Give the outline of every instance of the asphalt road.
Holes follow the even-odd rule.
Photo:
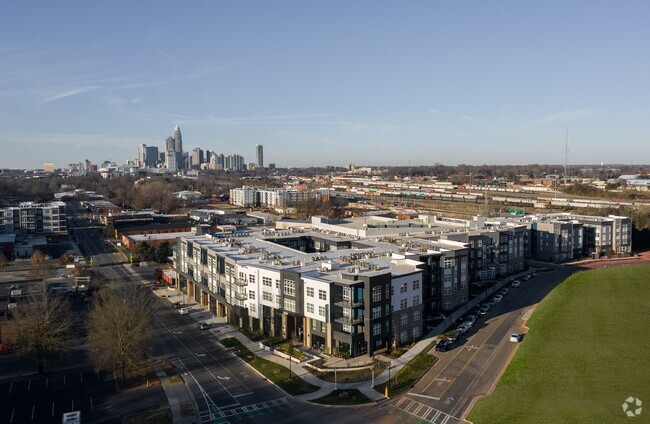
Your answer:
[[[509,335],[514,332],[527,332],[524,323],[529,317],[535,305],[547,295],[553,288],[577,269],[569,267],[556,267],[546,272],[538,272],[536,277],[528,281],[522,281],[520,288],[511,288],[509,294],[485,315],[480,315],[471,330],[456,341],[448,352],[435,352],[440,359],[429,371],[407,394],[389,403],[395,407],[427,422],[440,423],[449,423],[460,422],[468,414],[477,398],[487,395],[492,391],[515,352],[518,344],[509,342]]]

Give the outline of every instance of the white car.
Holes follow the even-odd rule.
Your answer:
[[[493,299],[494,302],[499,303],[503,298],[503,296],[499,294],[498,294],[494,296]]]
[[[511,342],[518,343],[519,341],[520,343],[523,338],[523,334],[519,333],[512,333],[509,340]]]
[[[466,317],[465,322],[467,324],[471,327],[475,322],[477,317],[475,316],[477,315],[470,315]]]
[[[514,288],[516,288],[520,286],[521,282],[518,280],[514,280],[512,283],[511,287]]]
[[[185,315],[189,314],[189,310],[191,309],[188,308],[181,308],[180,307],[179,312],[181,315]]]

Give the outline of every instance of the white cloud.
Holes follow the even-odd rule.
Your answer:
[[[41,105],[62,99],[98,89],[100,86],[90,85],[92,86],[79,87],[67,89],[59,92],[47,95],[47,97],[38,104],[42,104]]]
[[[436,116],[440,113],[439,112],[437,109],[428,108],[430,109],[427,109],[427,113],[428,111],[431,115]]]
[[[553,114],[540,118],[534,120],[530,122],[531,124],[538,125],[554,124],[561,123],[565,123],[588,117],[601,113],[596,110],[584,110],[580,109],[578,110],[566,111]]]

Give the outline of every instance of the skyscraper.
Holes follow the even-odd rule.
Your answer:
[[[257,165],[261,168],[265,167],[264,166],[263,157],[263,145],[258,145],[260,144],[256,145],[256,153]]]
[[[180,129],[178,125],[176,125],[173,131],[174,149],[177,155],[177,167],[182,169],[183,157],[182,138]]]
[[[173,131],[172,137],[167,137],[165,140],[165,167],[171,171],[176,171],[183,168],[183,160],[182,137],[178,124]]]

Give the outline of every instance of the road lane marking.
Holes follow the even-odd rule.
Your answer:
[[[411,396],[413,396],[425,398],[435,400],[440,400],[440,398],[438,397],[430,396],[416,393],[408,392],[407,394]]]
[[[15,412],[15,408],[13,408],[12,411],[10,421],[10,423],[13,423],[14,414]]]
[[[31,414],[31,418],[32,422],[34,420],[35,404],[33,404]]]
[[[11,393],[13,386],[13,382],[11,382],[9,389],[8,394],[12,394]]]

